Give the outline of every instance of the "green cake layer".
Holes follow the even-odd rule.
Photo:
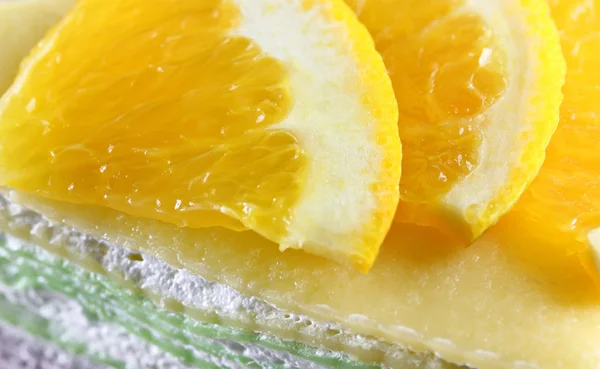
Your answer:
[[[88,320],[123,328],[130,334],[174,356],[187,366],[196,368],[223,367],[229,363],[233,367],[262,368],[284,368],[286,359],[281,359],[268,362],[244,355],[249,349],[231,350],[231,343],[247,344],[284,355],[292,355],[301,362],[312,363],[318,366],[341,368],[375,368],[350,359],[344,355],[327,350],[315,348],[299,343],[281,340],[271,336],[216,324],[199,322],[177,312],[172,312],[159,308],[142,295],[120,287],[103,276],[85,271],[69,262],[60,259],[34,246],[11,246],[3,235],[0,244],[0,291],[5,291],[0,296],[0,319],[25,329],[31,333],[55,343],[68,352],[90,356],[95,360],[120,368],[125,366],[120,358],[104,356],[91,352],[86,342],[66,338],[63,328],[30,307],[24,306],[14,298],[9,298],[6,291],[34,294],[41,292],[57,294],[73,301],[80,305]],[[221,360],[219,366],[206,357]]]

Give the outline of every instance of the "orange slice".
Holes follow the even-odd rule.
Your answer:
[[[564,90],[565,96],[561,109],[559,126],[548,147],[547,158],[536,179],[524,194],[515,207],[500,224],[499,232],[520,248],[524,257],[536,259],[549,259],[577,254],[591,273],[600,281],[597,270],[600,264],[600,157],[597,153],[600,142],[600,72],[597,65],[600,60],[600,21],[598,14],[600,2],[579,0],[551,0],[552,15],[561,33],[561,41],[568,68]]]
[[[478,236],[510,209],[537,173],[544,159],[544,151],[557,124],[564,70],[558,35],[549,13],[548,5],[542,0],[347,0],[374,37],[392,79],[400,110],[399,127],[404,150],[401,202],[397,214],[398,220],[433,226],[459,237],[467,242]]]
[[[23,64],[16,80],[0,102],[0,183],[54,200],[107,207],[135,216],[156,219],[186,227],[224,226],[236,229],[249,228],[284,247],[299,248],[368,271],[391,222],[397,205],[401,154],[397,126],[397,109],[389,77],[368,33],[341,0],[302,1],[248,0],[136,0],[126,1],[82,0],[41,42]]]

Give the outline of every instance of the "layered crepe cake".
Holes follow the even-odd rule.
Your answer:
[[[0,367],[19,367],[18,355],[31,355],[20,360],[45,360],[59,368],[389,368],[414,369],[487,368],[567,369],[600,367],[600,309],[597,286],[576,255],[541,255],[536,259],[505,236],[517,232],[510,223],[499,222],[470,246],[457,245],[444,234],[425,227],[397,223],[393,224],[369,273],[299,250],[280,251],[277,245],[254,232],[231,230],[221,227],[199,228],[183,227],[160,220],[134,216],[111,208],[61,201],[5,186],[0,197],[0,340]],[[0,57],[0,87],[4,93],[17,73],[17,66],[33,46],[74,4],[66,0],[24,0],[0,3],[0,37],[3,47]],[[29,24],[26,34],[18,32],[24,22]]]

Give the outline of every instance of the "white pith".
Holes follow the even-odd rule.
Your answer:
[[[326,19],[322,5],[317,5],[308,12],[303,9],[303,1],[275,0],[262,1],[248,0],[236,0],[242,14],[241,24],[233,33],[248,37],[256,41],[266,53],[282,61],[289,66],[291,89],[294,101],[291,111],[285,119],[271,128],[291,131],[304,149],[309,162],[304,191],[294,210],[287,238],[283,240],[282,247],[300,247],[306,242],[342,248],[353,238],[346,236],[357,234],[369,220],[377,205],[375,197],[370,187],[380,176],[382,159],[381,148],[376,143],[374,127],[377,123],[361,100],[365,92],[357,81],[357,61],[348,55],[347,43],[341,46],[335,41],[341,38],[351,42],[345,26],[332,24],[330,19]]]
[[[539,66],[536,54],[539,40],[528,32],[526,15],[522,12],[516,11],[520,5],[515,0],[505,1],[467,0],[459,11],[479,14],[493,31],[495,39],[501,42],[505,56],[506,86],[503,95],[477,120],[481,123],[482,141],[478,154],[480,159],[479,165],[471,173],[458,183],[444,196],[443,201],[449,209],[454,209],[467,218],[467,222],[472,222],[482,216],[487,207],[495,198],[503,187],[507,185],[512,169],[519,166],[528,159],[523,157],[523,152],[534,137],[530,133],[536,129],[527,120],[527,116],[530,112],[531,95],[537,92],[534,88]]]

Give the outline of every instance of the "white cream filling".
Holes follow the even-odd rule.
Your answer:
[[[61,339],[67,342],[76,342],[85,343],[91,355],[115,359],[124,362],[127,368],[150,369],[184,369],[189,368],[172,355],[128,332],[124,328],[110,323],[99,321],[90,321],[84,313],[82,306],[76,301],[54,292],[33,289],[23,290],[15,290],[0,284],[0,294],[15,304],[42,316],[51,322],[52,328],[61,332]],[[271,364],[281,364],[287,368],[322,369],[323,367],[299,358],[287,353],[273,350],[250,343],[242,343],[224,339],[213,339],[202,337],[195,337],[196,340],[203,340],[209,344],[221,346],[231,353],[249,358],[258,363]],[[220,367],[232,369],[245,369],[244,365],[187,347],[196,357]],[[22,247],[22,242],[13,238],[8,238],[13,246]]]
[[[18,328],[0,324],[0,353],[0,368],[17,369],[43,368],[48,369],[104,369],[107,367],[91,363],[85,358],[70,355],[52,344],[43,341]]]
[[[124,328],[101,322],[92,322],[87,318],[78,302],[52,292],[32,289],[26,290],[17,290],[0,284],[0,293],[12,303],[30,312],[38,314],[51,321],[51,329],[61,331],[61,340],[65,342],[77,342],[84,343],[88,348],[88,353],[95,356],[121,360],[128,368],[153,369],[183,369],[187,368],[170,354],[165,352],[135,336],[128,333]]]

